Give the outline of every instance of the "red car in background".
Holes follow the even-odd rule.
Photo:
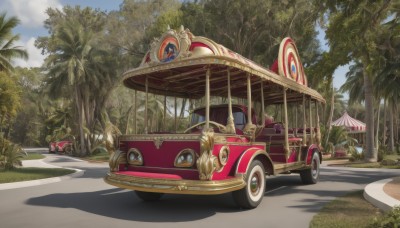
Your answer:
[[[54,142],[50,142],[49,147],[49,153],[60,153],[71,154],[73,150],[72,143],[72,141],[66,140],[62,140],[60,141]]]

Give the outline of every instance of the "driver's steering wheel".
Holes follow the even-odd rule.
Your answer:
[[[210,124],[215,126],[219,128],[218,129],[221,133],[225,133],[226,131],[226,126],[223,125],[213,121],[209,121]],[[183,132],[186,133],[192,130],[193,130],[193,129],[205,124],[207,122],[205,121],[198,123],[188,128]]]

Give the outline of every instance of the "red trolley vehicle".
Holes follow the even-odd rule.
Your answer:
[[[61,141],[51,142],[49,144],[49,153],[63,153],[71,155],[72,153],[73,148],[73,144],[72,141],[68,140],[59,140]]]
[[[145,127],[143,134],[122,135],[118,137],[117,149],[110,158],[110,170],[104,178],[106,183],[122,188],[135,190],[136,194],[143,200],[158,200],[164,193],[183,194],[219,194],[231,192],[236,203],[243,208],[256,208],[262,201],[266,187],[266,176],[284,173],[299,173],[304,184],[314,184],[318,181],[321,161],[318,107],[325,102],[320,94],[307,86],[307,79],[295,45],[292,39],[286,37],[281,43],[277,60],[271,69],[267,69],[207,38],[195,36],[182,26],[178,31],[170,29],[159,38],[154,40],[148,53],[144,57],[140,66],[125,73],[123,81],[126,87],[146,93],[144,121]],[[162,133],[148,132],[148,93],[159,95],[196,100],[203,105],[191,112],[190,126],[182,132]],[[274,111],[275,122],[264,114]]]

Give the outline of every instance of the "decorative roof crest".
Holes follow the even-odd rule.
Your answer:
[[[177,59],[188,57],[190,54],[189,49],[192,41],[193,35],[188,29],[184,29],[181,25],[178,31],[171,29],[168,25],[167,30],[159,39],[154,39],[151,45],[149,56],[150,60],[149,64],[167,63],[173,61]]]

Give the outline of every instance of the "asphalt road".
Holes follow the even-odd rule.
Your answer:
[[[322,167],[320,183],[313,185],[302,185],[299,175],[293,174],[267,178],[267,188],[264,199],[258,208],[251,210],[242,210],[236,207],[230,194],[226,194],[214,196],[166,195],[159,202],[141,202],[132,191],[118,189],[103,182],[102,178],[108,168],[106,163],[91,163],[73,160],[67,157],[55,155],[47,155],[46,162],[53,165],[76,168],[85,170],[85,174],[81,177],[45,185],[0,191],[0,223],[2,228],[21,227],[58,227],[80,227],[133,227],[137,228],[146,227],[186,227],[227,227],[231,228],[240,227],[308,227],[310,220],[326,203],[337,197],[352,191],[363,189],[366,184],[382,179],[398,176],[399,170],[369,169],[357,169]]]

